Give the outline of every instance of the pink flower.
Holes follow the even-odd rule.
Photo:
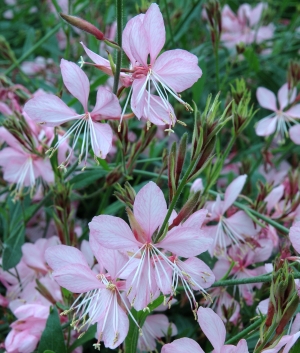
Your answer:
[[[21,306],[14,311],[14,315],[18,318],[15,322],[11,324],[12,329],[9,333],[5,340],[5,348],[8,353],[30,353],[34,351],[38,343],[46,324],[47,319],[49,314],[49,307],[37,304],[26,304]]]
[[[100,158],[105,158],[111,147],[112,143],[112,130],[108,124],[100,123],[97,121],[105,119],[115,119],[120,116],[121,110],[117,97],[103,87],[98,88],[96,105],[90,113],[88,110],[88,99],[90,88],[88,79],[85,73],[75,64],[66,60],[62,59],[60,65],[64,83],[67,88],[72,95],[79,100],[83,107],[84,113],[78,115],[61,100],[57,96],[50,94],[46,94],[35,97],[25,104],[24,110],[34,121],[47,124],[47,126],[57,126],[72,120],[77,120],[53,148],[53,151],[72,134],[74,134],[74,138],[72,148],[64,164],[60,166],[64,167],[67,165],[80,135],[81,130],[83,130],[83,140],[79,157],[79,161],[84,155],[85,165],[87,160],[89,140],[90,139],[92,148],[95,155]]]
[[[259,103],[262,107],[267,109],[273,111],[273,113],[259,121],[256,127],[256,131],[257,135],[262,136],[269,136],[275,132],[282,139],[288,136],[287,124],[290,128],[291,121],[293,123],[297,123],[296,119],[300,118],[300,104],[293,105],[292,107],[286,108],[294,102],[296,97],[296,89],[289,91],[288,88],[288,84],[286,83],[279,89],[278,94],[279,108],[277,107],[276,98],[273,92],[263,87],[259,87],[256,93],[257,99]]]
[[[4,127],[0,127],[0,138],[7,143],[8,147],[6,147],[0,151],[0,165],[3,169],[3,176],[6,181],[17,185],[15,190],[16,196],[20,195],[25,187],[29,187],[32,192],[39,177],[48,183],[52,183],[54,180],[54,176],[51,165],[49,160],[44,158],[41,154],[36,154],[23,146]],[[38,144],[36,148],[39,148]]]
[[[300,145],[300,125],[298,124],[293,126],[289,129],[290,140],[291,139],[295,144]]]
[[[151,352],[156,350],[156,341],[161,338],[167,335],[170,328],[172,337],[177,334],[177,330],[175,325],[170,323],[166,315],[160,314],[156,314],[154,315],[150,315],[147,317],[143,326],[143,335],[139,337],[138,343],[138,347],[140,351],[151,351]]]
[[[89,225],[90,229],[90,238],[105,248],[118,250],[128,253],[130,259],[125,268],[134,260],[138,258],[138,265],[129,276],[126,282],[128,293],[128,298],[137,310],[143,309],[158,296],[160,291],[164,294],[175,294],[179,279],[181,281],[192,306],[198,307],[192,289],[205,292],[203,288],[208,288],[214,281],[213,273],[207,265],[199,259],[195,257],[208,249],[212,242],[200,228],[207,212],[203,209],[195,213],[181,225],[175,227],[168,232],[164,239],[155,243],[152,237],[161,226],[167,213],[167,205],[163,193],[155,183],[150,182],[141,189],[136,196],[133,207],[133,214],[129,209],[128,213],[131,229],[122,218],[104,215],[96,216]],[[180,260],[181,256],[189,259],[185,261]]]
[[[203,332],[211,343],[214,349],[212,353],[248,353],[247,343],[245,339],[240,340],[237,346],[229,345],[225,345],[226,333],[224,324],[221,319],[212,309],[200,307],[198,310],[198,322]],[[162,349],[161,353],[205,353],[196,341],[188,338],[182,338],[176,340],[169,344],[164,345]]]
[[[246,181],[247,175],[243,175],[238,177],[230,183],[225,192],[224,201],[221,201],[219,194],[215,202],[209,202],[206,206],[211,213],[210,220],[214,220],[218,221],[218,225],[209,225],[207,228],[211,236],[214,240],[212,248],[210,250],[211,253],[216,252],[221,252],[226,251],[227,246],[231,244],[238,244],[245,241],[246,237],[252,237],[257,234],[257,230],[255,228],[252,220],[248,217],[244,211],[239,211],[227,218],[225,217],[225,213],[238,197]]]
[[[267,26],[260,26],[263,9],[267,6],[263,3],[259,3],[253,8],[248,4],[243,4],[238,8],[237,14],[233,13],[228,5],[224,5],[222,12],[222,30],[221,39],[224,43],[226,47],[231,48],[240,43],[250,44],[254,42],[259,43],[272,38],[274,30],[274,25],[270,24]]]
[[[125,282],[117,280],[119,271],[124,266],[128,259],[126,256],[116,251],[105,249],[101,247],[90,238],[90,244],[94,255],[98,261],[99,267],[90,268],[85,257],[82,252],[75,248],[70,246],[60,245],[49,247],[46,251],[46,260],[53,270],[52,275],[59,285],[74,293],[80,293],[70,309],[65,311],[65,314],[74,310],[74,317],[72,325],[75,329],[81,330],[82,329],[86,330],[91,324],[97,323],[97,332],[98,342],[94,347],[100,347],[100,341],[104,341],[105,346],[113,349],[123,342],[127,334],[129,326],[128,318],[120,303],[129,311],[119,292],[125,289]],[[109,272],[105,273],[104,267]]]
[[[292,244],[292,245],[297,252],[300,253],[300,221],[298,221],[290,228],[289,237]]]

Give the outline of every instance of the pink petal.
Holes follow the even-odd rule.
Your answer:
[[[248,16],[249,22],[250,27],[252,27],[257,24],[258,24],[261,19],[262,13],[264,9],[265,8],[267,7],[265,3],[258,3],[251,11],[249,18]]]
[[[163,240],[157,244],[157,246],[167,250],[179,256],[186,257],[196,256],[204,252],[209,249],[213,242],[211,238],[207,236],[206,232],[202,230],[193,228],[185,227],[176,227],[171,230]]]
[[[90,89],[89,81],[88,78],[82,69],[76,64],[66,60],[61,59],[61,65],[60,63],[61,71],[64,83],[70,93],[81,102],[85,112],[89,111],[88,110],[87,106]]]
[[[283,336],[274,348],[263,350],[263,353],[276,353],[280,351],[283,346],[287,344],[287,343],[290,339],[290,336],[288,335],[284,335],[286,336]]]
[[[259,246],[254,251],[255,254],[253,259],[253,263],[262,262],[266,262],[270,257],[272,253],[273,249],[273,243],[271,239],[263,239],[259,240]]]
[[[76,119],[76,114],[73,109],[69,108],[61,99],[54,95],[50,94],[44,94],[39,96],[38,96],[31,99],[25,104],[24,109],[25,113],[34,121],[37,123],[42,123],[47,125],[45,126],[57,126],[69,121]]]
[[[245,339],[241,339],[238,343],[236,349],[236,353],[249,353],[248,349],[247,342]]]
[[[285,112],[288,116],[290,116],[294,118],[300,118],[300,104],[296,104],[298,105],[295,105],[289,109]]]
[[[4,142],[6,142],[8,146],[12,147],[14,149],[23,153],[22,151],[23,151],[18,141],[6,128],[2,127],[0,127],[0,139],[1,143]]]
[[[149,51],[148,41],[146,40],[147,36],[147,34],[143,25],[142,17],[138,17],[133,23],[132,28],[130,34],[130,49],[134,59],[141,65],[145,67],[148,67],[147,62]]]
[[[289,333],[293,334],[298,333],[296,332],[300,331],[300,313],[297,313],[294,320],[292,325],[291,328],[291,332]]]
[[[113,75],[110,64],[108,60],[95,53],[86,47],[83,43],[84,42],[80,42],[80,43],[83,47],[86,53],[93,62],[97,65],[101,66],[101,70],[107,74],[111,76],[113,76]]]
[[[289,133],[291,139],[295,144],[300,145],[300,125],[294,125],[294,126],[290,128]]]
[[[90,133],[91,144],[94,154],[101,159],[105,159],[107,155],[110,151],[112,147],[113,132],[112,131],[111,127],[106,123],[101,123],[90,121],[90,128],[91,126]]]
[[[279,89],[278,94],[278,99],[280,107],[281,111],[282,110],[288,106],[289,104],[293,103],[296,97],[296,89],[294,89],[291,91],[288,90],[288,84],[286,83]]]
[[[101,215],[93,218],[89,224],[90,234],[95,237],[99,244],[109,249],[121,250],[123,251],[135,249],[141,245],[135,238],[130,228],[126,222],[122,218],[106,215]]]
[[[221,319],[212,309],[208,308],[200,307],[198,310],[198,322],[202,330],[216,351],[216,352],[220,352],[224,344],[226,336],[226,332],[224,324]]]
[[[208,210],[204,209],[201,209],[192,214],[183,224],[184,227],[189,227],[193,228],[200,229],[207,217]]]
[[[216,277],[216,280],[219,280],[224,277],[224,276],[229,269],[230,266],[230,262],[226,259],[222,259],[222,258],[218,260],[214,266],[213,271]]]
[[[162,190],[153,182],[151,181],[143,187],[137,194],[134,203],[133,208],[133,212],[136,219],[139,224],[145,232],[149,240],[155,231],[160,227],[163,222],[167,212],[167,205]]]
[[[241,175],[232,181],[227,188],[224,197],[224,201],[222,209],[222,210],[223,215],[238,197],[242,190],[245,184],[247,177],[247,175]]]
[[[189,277],[185,279],[191,279],[191,283],[195,283],[196,284],[191,286],[195,290],[200,290],[199,286],[202,288],[209,288],[215,282],[215,278],[214,274],[208,266],[201,260],[195,257],[191,257],[193,258],[190,258],[185,261],[180,261],[180,268],[184,270],[184,272],[188,274],[190,276]]]
[[[94,264],[94,255],[91,248],[90,244],[86,239],[82,240],[80,249],[85,258],[87,262],[89,267],[91,268]]]
[[[270,214],[271,210],[278,204],[282,197],[284,193],[284,185],[282,184],[277,187],[273,188],[273,189],[267,196],[264,200],[267,203],[266,206],[268,214]]]
[[[148,42],[148,46],[151,60],[150,61],[151,65],[153,65],[157,56],[160,52],[164,45],[165,41],[165,28],[163,18],[160,10],[157,4],[152,3],[146,13],[144,18],[143,23],[144,28],[147,35]]]
[[[241,211],[239,211],[227,219],[226,220],[227,224],[237,233],[245,237],[251,237],[255,236],[258,232],[258,229],[256,229],[254,223],[245,212]]]
[[[155,263],[156,270],[155,271],[155,276],[157,284],[162,293],[165,295],[172,293],[173,287],[172,279],[173,275],[173,271],[171,267],[164,261],[162,261],[161,264]]]
[[[153,67],[153,71],[163,83],[170,87],[176,92],[181,92],[192,86],[202,75],[202,72],[198,65],[198,58],[194,55],[184,50],[178,49],[167,51],[160,55],[156,61]]]
[[[115,94],[114,94],[104,87],[99,87],[97,93],[96,105],[95,106],[91,113],[92,118],[98,120],[108,118],[120,118],[121,112],[121,108],[118,99]]]
[[[80,251],[74,247],[70,246],[62,245],[55,245],[57,246],[52,246],[48,248],[45,252],[45,258],[50,267],[54,270],[58,270],[63,267],[67,266],[76,265],[80,265],[88,267],[87,261],[81,251]]]
[[[269,90],[263,87],[259,87],[256,92],[256,96],[259,103],[261,107],[265,108],[272,111],[277,111],[276,98],[275,94]]]
[[[156,315],[151,315],[147,317],[146,322],[147,326],[151,327],[151,332],[153,336],[154,334],[156,338],[160,338],[165,336],[168,331],[169,326],[170,324],[167,316],[163,314],[154,314]],[[177,330],[174,332],[172,332],[172,336],[177,334]]]
[[[146,81],[146,77],[142,77],[144,78],[134,80],[132,86],[131,109],[139,120],[140,119],[144,116],[144,109],[146,102],[146,87],[145,85]]]
[[[292,244],[292,245],[297,252],[300,253],[300,222],[298,221],[290,228],[289,237]]]
[[[123,31],[122,36],[122,47],[127,56],[130,60],[130,62],[134,65],[136,64],[136,60],[133,55],[131,51],[130,43],[131,39],[131,34],[132,28],[135,22],[139,22],[140,20],[142,23],[145,15],[143,14],[141,14],[134,17],[128,21]]]
[[[175,340],[171,343],[165,344],[162,348],[161,353],[188,353],[186,352],[193,353],[204,353],[204,352],[197,342],[189,338],[181,338],[176,340]]]
[[[33,165],[36,177],[42,177],[42,179],[48,183],[53,183],[54,181],[54,173],[49,159],[45,159],[39,158],[40,159],[33,160]]]
[[[258,136],[268,136],[274,133],[276,129],[277,121],[277,116],[271,118],[268,117],[264,118],[258,122],[255,129]]]
[[[287,343],[282,353],[289,353],[291,349],[294,345],[300,336],[300,332],[299,332],[295,333],[296,334],[290,336],[290,340]]]
[[[74,293],[84,293],[94,289],[101,288],[105,288],[101,281],[97,279],[96,274],[86,265],[77,264],[73,264],[56,270],[52,273],[53,277],[60,286],[65,288]]]
[[[173,108],[170,103],[166,102],[164,103],[162,99],[156,95],[150,94],[148,97],[148,92],[145,92],[144,99],[143,113],[142,117],[149,121],[155,125],[159,126],[168,125],[173,125],[176,121],[175,114]],[[150,97],[150,104],[148,104],[149,97]],[[165,103],[167,106],[166,108]]]

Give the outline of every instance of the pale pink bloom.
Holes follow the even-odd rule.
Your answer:
[[[300,125],[298,124],[293,126],[289,129],[290,140],[291,139],[295,144],[300,145]]]
[[[216,263],[213,270],[217,280],[221,279],[226,273],[230,267],[232,260],[235,264],[230,273],[235,279],[239,279],[255,277],[266,273],[264,266],[259,266],[251,269],[251,266],[260,262],[264,262],[269,259],[272,253],[273,247],[272,241],[267,239],[262,239],[256,242],[258,243],[254,249],[250,248],[247,244],[231,246],[227,253],[227,255],[220,258]],[[260,283],[240,285],[238,287],[240,293],[243,297],[248,305],[253,305],[254,288],[260,288],[262,284]]]
[[[7,353],[32,353],[35,349],[39,341],[46,324],[47,319],[49,315],[49,307],[37,304],[26,304],[21,306],[14,311],[14,314],[17,318],[17,320],[11,324],[12,329],[9,333],[5,340],[5,348]]]
[[[206,216],[207,210],[201,210],[193,214],[182,224],[170,230],[163,240],[154,243],[152,237],[161,226],[167,213],[167,205],[163,193],[155,183],[150,182],[141,189],[136,196],[133,207],[133,214],[128,215],[132,230],[125,221],[120,218],[106,215],[95,216],[90,224],[90,237],[104,247],[125,252],[131,257],[125,268],[135,259],[139,259],[138,264],[126,281],[128,292],[128,298],[137,310],[143,309],[157,297],[160,291],[165,295],[175,293],[180,279],[192,306],[197,306],[192,289],[205,292],[203,288],[208,288],[214,281],[214,276],[208,266],[199,259],[195,257],[208,249],[212,242],[200,228]],[[189,258],[183,262],[179,257]]]
[[[298,221],[290,228],[289,237],[292,244],[292,245],[297,252],[298,253],[300,253],[300,221]]]
[[[236,15],[227,4],[222,8],[222,28],[221,39],[226,47],[231,48],[235,47],[237,44],[241,43],[250,44],[254,42],[258,43],[258,44],[273,37],[274,25],[270,24],[267,26],[260,26],[263,9],[267,6],[263,3],[259,3],[253,8],[248,4],[242,4],[239,8]]]
[[[195,193],[199,191],[203,191],[204,189],[203,183],[201,178],[197,178],[193,183],[190,190],[191,193]]]
[[[119,270],[124,266],[129,258],[119,252],[102,248],[90,238],[90,243],[92,251],[100,266],[100,272],[95,268],[91,270],[82,252],[75,248],[70,246],[61,245],[50,247],[46,250],[46,258],[48,263],[53,270],[52,274],[55,280],[63,287],[74,293],[80,293],[80,294],[67,312],[74,311],[74,327],[80,330],[82,329],[86,330],[92,323],[97,323],[97,334],[98,342],[95,346],[100,347],[100,341],[104,341],[105,346],[113,349],[123,342],[127,334],[129,326],[128,318],[120,303],[129,311],[119,292],[125,289],[125,282],[117,279]],[[104,267],[108,272],[104,272]]]
[[[262,164],[259,168],[259,172],[266,180],[269,184],[274,183],[274,186],[276,186],[283,182],[284,178],[287,176],[289,171],[291,167],[289,163],[286,161],[282,161],[277,168],[268,164],[265,168]]]
[[[90,113],[88,110],[88,100],[90,89],[89,81],[85,73],[75,64],[66,60],[62,59],[60,64],[64,83],[67,88],[72,95],[79,100],[83,107],[84,113],[78,115],[61,100],[57,96],[50,94],[45,94],[34,98],[28,101],[25,105],[24,110],[33,121],[40,123],[44,123],[48,126],[57,126],[72,120],[77,120],[59,141],[52,150],[56,150],[60,144],[74,134],[74,138],[72,148],[65,162],[67,165],[81,133],[83,129],[83,140],[79,157],[80,161],[85,154],[84,160],[86,165],[89,146],[89,138],[95,156],[104,159],[111,148],[112,142],[112,130],[108,124],[98,122],[99,120],[120,118],[121,109],[117,97],[103,87],[98,88],[96,104],[94,108]]]
[[[198,310],[198,322],[203,332],[206,336],[212,345],[214,349],[211,353],[249,353],[246,340],[242,339],[238,342],[237,346],[229,345],[225,345],[226,333],[224,324],[221,319],[212,309],[200,307]],[[176,340],[169,344],[164,345],[162,349],[161,353],[205,353],[196,341],[188,338],[182,338]]]
[[[300,336],[300,314],[298,313],[295,317],[294,321],[291,327],[290,333],[288,335],[284,335],[276,345],[275,347],[268,349],[263,350],[262,353],[278,353],[276,352],[288,353],[297,341]]]
[[[213,245],[210,250],[211,254],[226,251],[227,246],[233,244],[237,245],[245,241],[247,237],[252,237],[257,234],[257,230],[256,230],[252,220],[247,215],[244,211],[239,211],[227,218],[225,216],[226,211],[230,208],[239,195],[243,188],[247,177],[246,175],[242,175],[233,180],[226,189],[224,196],[224,201],[221,201],[220,195],[218,195],[216,201],[207,203],[206,207],[211,214],[209,221],[218,221],[218,225],[211,225],[207,226],[210,235],[213,239]]]
[[[24,187],[29,187],[32,191],[36,184],[36,180],[40,178],[48,183],[54,182],[54,176],[50,161],[24,148],[4,127],[0,127],[0,138],[7,143],[8,147],[6,147],[0,151],[0,165],[3,169],[3,178],[8,182],[16,185],[16,194],[21,193]]]
[[[293,105],[287,109],[286,108],[294,102],[297,94],[296,89],[288,90],[288,84],[286,83],[279,89],[277,97],[279,102],[279,109],[276,102],[276,98],[273,92],[263,87],[259,87],[256,93],[257,99],[259,103],[263,108],[273,111],[270,115],[260,120],[256,126],[256,131],[257,135],[262,136],[269,136],[275,132],[282,139],[288,136],[288,131],[287,124],[289,128],[292,123],[297,123],[296,119],[300,119],[300,104]]]
[[[168,331],[170,330],[172,336],[177,335],[177,330],[176,326],[172,323],[170,323],[167,316],[162,314],[156,314],[154,315],[150,315],[147,317],[143,326],[143,335],[139,337],[138,342],[138,349],[141,351],[151,351],[151,352],[156,350],[156,344],[157,340],[167,335]]]
[[[39,56],[35,58],[34,61],[25,61],[21,64],[21,68],[23,72],[24,72],[28,75],[32,76],[46,69],[46,65],[47,63],[45,58]]]

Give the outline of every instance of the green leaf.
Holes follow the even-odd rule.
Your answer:
[[[20,226],[16,226],[5,243],[3,245],[3,249],[4,247],[3,253],[2,266],[4,271],[6,271],[13,267],[15,267],[19,262],[22,256],[22,253],[21,248],[24,243],[25,239],[25,230],[23,224],[18,225]]]
[[[91,184],[97,180],[98,180],[107,174],[106,171],[100,168],[95,169],[82,172],[74,177],[70,180],[70,184],[73,185],[73,189],[80,189],[85,187]]]
[[[249,65],[250,69],[256,72],[258,72],[260,68],[259,61],[257,56],[252,47],[247,47],[243,54],[247,61]]]
[[[290,349],[290,353],[299,353],[300,351],[300,340],[298,337],[298,339],[294,345],[293,346],[291,350]]]
[[[91,326],[82,337],[75,340],[73,344],[69,347],[68,352],[70,353],[74,351],[74,349],[95,338],[96,330],[97,329],[96,324],[92,326]]]
[[[50,350],[46,350],[42,353],[56,353],[54,351]]]
[[[130,321],[128,334],[125,340],[125,353],[136,353],[137,349],[137,345],[138,339],[140,334],[139,329],[134,321],[130,315],[129,316],[129,323]],[[150,310],[142,310],[137,312],[134,308],[131,309],[131,313],[141,328],[142,328],[143,325],[148,315],[155,309],[160,305],[163,303],[164,297],[160,296],[150,304],[149,303],[148,308]]]
[[[202,71],[202,75],[200,79],[192,86],[192,92],[193,100],[197,105],[200,101],[200,99],[206,82],[207,70],[206,63],[204,59],[203,59],[199,61],[199,67],[200,67]]]
[[[49,317],[48,317],[45,329],[42,334],[40,342],[38,348],[38,353],[43,353],[48,350],[52,351],[56,353],[66,353],[66,350],[63,333],[59,317],[58,312],[56,307],[51,307]]]

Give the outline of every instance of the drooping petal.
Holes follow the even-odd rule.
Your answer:
[[[220,353],[225,341],[226,336],[226,332],[224,324],[221,319],[212,309],[208,308],[200,307],[198,310],[198,322],[201,328],[205,335],[211,343],[217,353]]]
[[[86,47],[83,42],[80,42],[80,43],[83,47],[86,53],[89,57],[96,65],[100,66],[102,71],[111,76],[113,75],[112,70],[110,64],[108,60],[95,53]]]
[[[96,105],[95,106],[91,113],[92,118],[97,120],[101,119],[112,118],[120,118],[121,112],[121,108],[118,99],[115,94],[114,94],[104,87],[99,87],[97,93]]]
[[[167,250],[179,256],[186,257],[196,256],[205,251],[209,249],[213,242],[213,240],[209,237],[205,231],[198,229],[187,227],[175,227],[169,231],[166,237],[162,241],[157,244],[157,246]]]
[[[281,111],[282,110],[288,106],[289,104],[293,103],[296,97],[296,89],[294,89],[291,91],[289,91],[287,82],[279,89],[278,94],[278,99],[280,107]]]
[[[127,223],[121,218],[107,215],[100,215],[93,218],[89,224],[90,234],[98,241],[100,245],[109,249],[122,250],[122,251],[136,249],[143,244],[137,241],[135,237]]]
[[[144,77],[139,79],[135,79],[133,82],[132,87],[131,108],[134,113],[138,119],[141,119],[144,115],[145,107],[146,101],[147,103],[146,91],[146,87],[147,83],[146,82],[147,78],[146,76]]]
[[[21,152],[21,154],[23,150],[22,149],[19,142],[18,141],[7,129],[1,126],[0,129],[0,139],[1,143],[4,142],[6,142],[8,146],[9,146],[16,150]]]
[[[197,342],[189,338],[181,338],[176,340],[175,340],[171,343],[165,344],[162,348],[161,353],[187,353],[185,352],[194,353],[204,353],[204,352]]]
[[[169,102],[165,102],[158,96],[152,94],[148,95],[148,90],[144,95],[143,115],[141,116],[145,119],[148,120],[155,125],[160,126],[167,125],[171,126],[175,124],[176,118],[173,108]]]
[[[300,125],[295,125],[289,129],[289,134],[291,139],[295,144],[300,145]]]
[[[52,273],[53,277],[57,282],[61,286],[65,288],[74,293],[84,293],[97,288],[105,288],[101,281],[97,279],[96,274],[87,266],[79,264],[73,264],[56,270]]]
[[[152,3],[146,13],[144,17],[143,24],[145,31],[147,35],[148,47],[150,54],[150,64],[153,65],[157,56],[163,47],[165,41],[165,37],[166,33],[163,18],[161,12],[157,4]]]
[[[259,87],[256,92],[256,96],[259,103],[262,107],[272,111],[277,111],[276,98],[275,94],[271,91],[263,87]]]
[[[113,133],[111,127],[106,123],[100,123],[89,120],[90,128],[90,134],[91,144],[94,154],[98,157],[102,159],[105,159],[107,155],[110,151],[112,146]]]
[[[74,247],[70,246],[62,245],[56,245],[50,247],[46,249],[45,254],[45,258],[50,267],[54,270],[58,270],[66,266],[76,265],[80,265],[88,267],[88,265],[83,253]]]
[[[151,181],[143,187],[137,194],[134,203],[133,208],[133,212],[136,219],[144,231],[150,241],[152,235],[159,227],[163,222],[167,212],[167,205],[163,193],[159,187],[155,183]]]
[[[166,85],[172,88],[176,92],[181,92],[192,86],[202,75],[202,72],[198,65],[198,58],[194,55],[184,50],[178,49],[167,51],[160,55],[156,61],[153,67],[153,72],[157,75],[159,80]]]
[[[222,209],[223,215],[237,198],[241,192],[245,184],[247,177],[247,175],[241,175],[232,181],[227,188],[224,197],[224,201]]]
[[[260,136],[268,136],[274,133],[276,129],[277,123],[277,116],[271,118],[269,117],[264,118],[257,123],[255,130],[257,135]]]
[[[31,99],[25,104],[24,109],[25,113],[34,121],[37,123],[41,123],[51,127],[57,126],[69,121],[76,119],[76,112],[72,109],[67,106],[61,99],[56,96],[52,94],[44,94],[39,96],[38,96]]]
[[[300,222],[298,221],[290,228],[289,237],[292,244],[295,250],[299,253],[300,253]]]
[[[87,106],[90,89],[89,81],[87,76],[81,68],[76,64],[71,62],[61,58],[61,65],[60,63],[61,71],[64,83],[70,93],[76,98],[80,101],[86,113],[88,112]]]

